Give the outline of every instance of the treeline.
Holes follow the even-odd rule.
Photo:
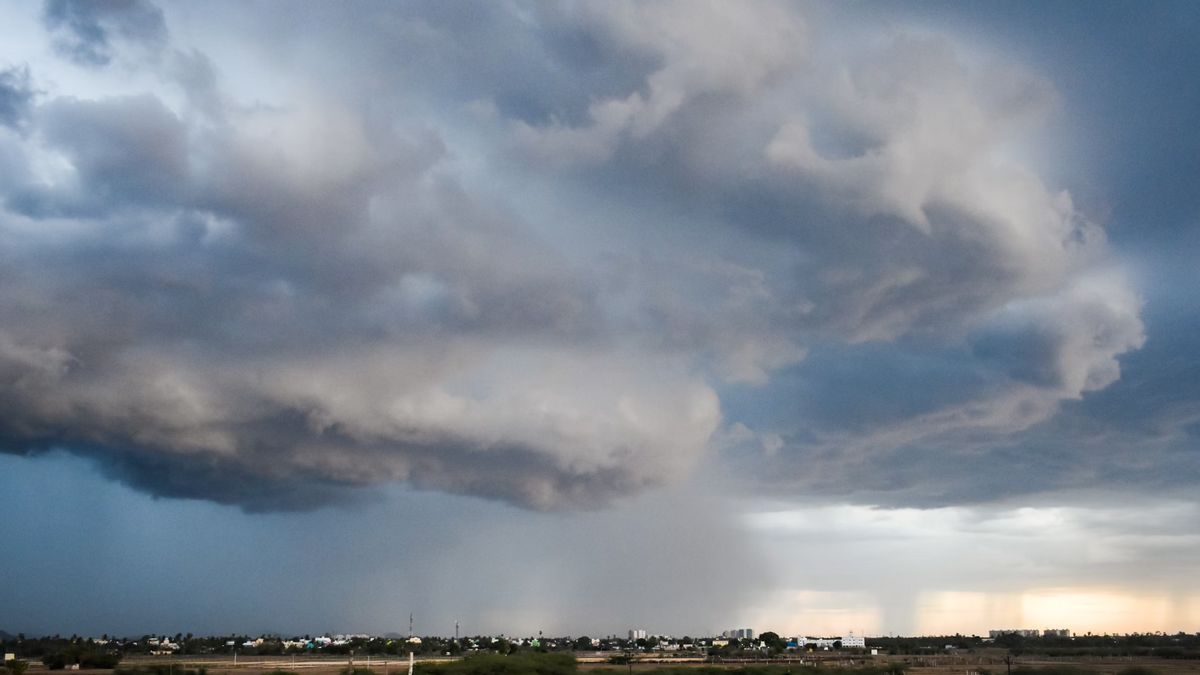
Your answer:
[[[882,664],[878,666],[846,667],[824,667],[817,665],[790,665],[750,665],[732,668],[711,666],[664,666],[650,670],[638,669],[638,675],[904,675],[905,671],[903,664]],[[613,675],[624,672],[619,669],[613,669]]]
[[[26,639],[22,636],[12,640],[6,640],[0,646],[4,652],[16,654],[22,662],[39,661],[49,670],[61,670],[71,666],[77,666],[81,669],[112,669],[118,665],[122,657],[122,651],[119,644],[110,644],[104,641],[98,642],[76,636],[65,638],[57,636]]]
[[[1200,659],[1200,634],[1177,633],[1171,635],[1159,634],[1111,635],[1083,635],[1071,637],[1026,637],[1015,634],[1007,634],[992,640],[975,636],[895,637],[868,638],[868,645],[890,655],[931,655],[945,653],[947,648],[971,652],[989,649],[1002,649],[1014,655],[1026,654],[1068,658],[1089,657],[1151,657],[1173,659]]]
[[[521,653],[509,656],[489,655],[472,655],[460,661],[440,664],[417,664],[418,675],[578,675],[577,661],[570,653]],[[637,668],[638,675],[904,675],[904,666],[900,663],[858,668],[784,665],[754,665],[733,668],[710,666],[663,666],[651,669]],[[593,668],[587,672],[625,675],[626,667],[613,668]],[[342,675],[369,675],[369,673],[355,672]]]
[[[1039,668],[1027,667],[1019,667],[1012,670],[1012,675],[1102,675],[1097,671],[1087,668],[1072,666],[1048,666]],[[1115,675],[1160,675],[1157,671],[1141,666],[1132,666],[1119,671]],[[980,675],[986,675],[986,671],[982,671]]]

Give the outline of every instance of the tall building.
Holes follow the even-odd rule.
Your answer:
[[[634,640],[643,639],[647,638],[647,631],[643,629],[632,629],[628,631],[628,640]]]
[[[727,630],[722,633],[722,637],[734,639],[751,639],[755,637],[753,630],[749,628],[744,628],[740,629],[735,629]]]

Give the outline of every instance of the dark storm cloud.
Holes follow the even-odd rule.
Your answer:
[[[9,447],[71,447],[112,465],[111,474],[156,494],[214,499],[255,509],[303,507],[333,499],[340,489],[394,481],[543,508],[588,507],[672,480],[705,454],[725,400],[760,403],[729,408],[726,460],[770,454],[779,491],[867,490],[935,504],[990,494],[969,463],[978,456],[1028,465],[1047,490],[1064,485],[1020,439],[1076,401],[1121,381],[1121,359],[1144,343],[1140,298],[1103,231],[1061,190],[1045,182],[1025,149],[1064,104],[1046,78],[931,35],[856,36],[851,50],[813,30],[792,5],[763,2],[729,5],[591,3],[563,6],[315,5],[264,35],[260,7],[222,6],[229,39],[256,55],[234,73],[215,55],[184,44],[150,67],[170,88],[137,95],[52,98],[31,109],[26,169],[9,181],[0,352]],[[78,57],[97,64],[110,57],[113,35],[166,48],[165,19],[146,4],[79,7],[52,2],[45,13],[56,35],[76,35]],[[871,462],[887,466],[899,488],[876,485]],[[941,466],[941,493],[919,479]]]
[[[606,334],[592,281],[576,273],[502,204],[480,204],[441,168],[446,148],[432,131],[404,132],[329,100],[289,109],[214,108],[222,99],[203,61],[191,56],[176,69],[184,85],[208,92],[189,123],[152,95],[91,100],[57,97],[36,109],[37,138],[28,150],[62,157],[68,168],[50,179],[30,179],[7,195],[12,232],[24,218],[47,226],[6,246],[0,341],[4,447],[11,452],[38,452],[59,446],[93,458],[113,477],[156,495],[207,499],[255,510],[308,508],[346,498],[347,490],[402,479],[414,486],[501,499],[535,508],[592,507],[659,483],[701,451],[718,418],[715,399],[707,386],[683,370],[650,372],[642,355],[621,350]]]
[[[0,70],[0,124],[15,129],[21,128],[27,117],[34,94],[31,84],[29,69],[27,66],[11,66]]]
[[[76,172],[77,182],[74,195],[43,195],[42,203],[54,203],[68,209],[73,207],[101,215],[111,209],[148,205],[186,203],[186,195],[178,193],[188,188],[187,128],[157,99],[148,95],[131,98],[100,101],[54,100],[39,109],[39,128],[48,146],[61,152],[69,159]]]
[[[767,372],[796,363],[807,344],[881,344],[882,370],[861,370],[861,389],[848,397],[861,422],[847,427],[844,411],[804,418],[802,425],[851,458],[873,448],[901,448],[913,442],[1011,435],[1054,416],[1062,402],[1102,388],[1119,378],[1118,357],[1143,343],[1139,300],[1110,254],[1101,229],[1077,212],[1070,197],[1043,184],[1031,167],[1008,157],[1061,104],[1051,85],[1032,72],[1005,64],[971,61],[947,39],[899,34],[833,61],[809,42],[801,20],[768,3],[718,13],[726,32],[705,24],[713,15],[696,18],[687,31],[674,32],[663,6],[628,5],[608,12],[591,6],[610,36],[638,47],[648,32],[663,38],[652,47],[663,57],[642,88],[591,103],[584,123],[513,124],[530,162],[568,168],[594,179],[613,179],[686,213],[696,201],[720,214],[714,225],[750,237],[745,254],[725,250],[722,256],[757,276],[766,301],[753,312],[762,343],[787,347],[792,357],[770,360]],[[688,305],[686,294],[653,312],[662,333],[698,336],[705,345],[717,344],[745,321],[731,321],[708,334],[670,317]],[[891,386],[892,363],[924,363],[905,386]],[[719,54],[732,50],[750,77],[728,78]],[[755,26],[752,49],[741,49],[742,23]],[[692,229],[711,232],[713,226],[702,221]],[[800,365],[801,376],[822,377]],[[913,385],[931,390],[913,397]],[[694,275],[685,284],[701,289]]]
[[[93,2],[77,0],[46,0],[43,9],[43,23],[55,36],[55,48],[80,65],[105,66],[112,60],[117,41],[126,41],[154,50],[160,48],[166,41],[167,33],[162,12],[158,7],[144,0],[97,0]]]

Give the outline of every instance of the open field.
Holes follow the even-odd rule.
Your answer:
[[[699,658],[679,658],[639,659],[628,665],[611,665],[607,659],[608,655],[582,656],[577,667],[591,675],[620,675],[634,671],[647,674],[658,669],[732,669],[771,666],[794,667],[820,665],[833,669],[872,666],[903,665],[907,675],[1005,675],[1006,667],[1001,654],[910,656],[863,656],[811,654],[803,658],[764,660],[726,660],[714,664]],[[352,660],[346,657],[293,658],[289,656],[267,657],[262,656],[242,657],[216,655],[179,657],[131,656],[122,661],[120,668],[130,669],[164,665],[179,672],[205,668],[209,675],[261,675],[275,671],[294,671],[303,675],[337,675],[349,666],[368,668],[378,675],[399,675],[407,672],[408,660],[401,658],[357,657]],[[1113,675],[1134,666],[1145,668],[1157,675],[1200,675],[1200,660],[1129,657],[1050,658],[1031,655],[1014,659],[1012,668],[1074,667],[1101,675]],[[416,659],[417,671],[428,670],[427,666],[458,661],[457,657],[423,657]],[[27,673],[50,673],[40,663],[32,662]],[[92,675],[112,675],[108,670],[85,671]]]
[[[710,663],[699,660],[679,659],[651,661],[636,661],[629,666],[617,666],[606,663],[582,662],[578,666],[597,675],[610,671],[614,675],[632,670],[647,672],[664,668],[707,668],[732,669],[783,665],[808,666],[819,665],[831,668],[843,668],[880,667],[892,664],[902,665],[908,675],[1006,675],[1006,666],[1001,655],[968,654],[963,655],[909,656],[864,656],[818,655],[792,659],[777,659],[770,661],[727,660],[717,663]],[[1013,659],[1012,668],[1029,668],[1072,667],[1102,675],[1113,675],[1134,666],[1148,669],[1157,675],[1200,675],[1200,660],[1130,657],[1050,658],[1032,655]]]

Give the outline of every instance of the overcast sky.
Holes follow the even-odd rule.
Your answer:
[[[413,611],[418,632],[531,634],[692,633],[747,626],[789,634],[927,634],[1061,626],[1079,632],[1200,630],[1200,277],[1199,6],[1185,2],[776,3],[772,2],[184,3],[47,1],[0,7],[0,624],[9,633],[404,631]]]

